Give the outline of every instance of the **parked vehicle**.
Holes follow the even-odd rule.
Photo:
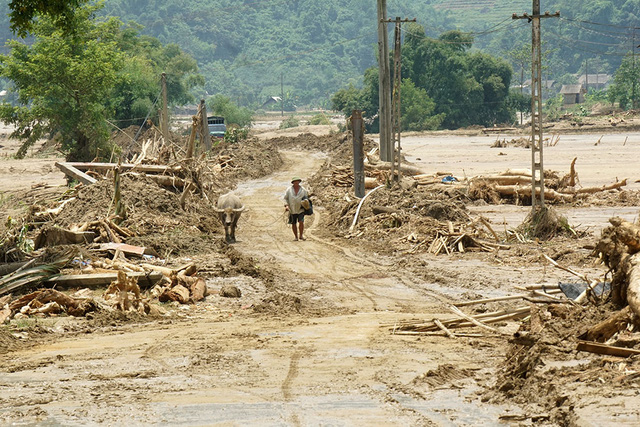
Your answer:
[[[208,116],[207,119],[208,123],[208,127],[210,135],[215,138],[224,138],[225,133],[227,128],[223,117],[219,116]]]

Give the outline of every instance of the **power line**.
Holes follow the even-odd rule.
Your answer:
[[[594,25],[610,27],[617,28],[621,28],[639,30],[640,28],[640,27],[629,26],[625,26],[612,24],[601,23],[583,20],[574,19],[568,18],[563,18],[563,19],[568,21],[584,23]]]

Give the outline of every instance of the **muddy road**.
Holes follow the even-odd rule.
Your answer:
[[[465,289],[442,289],[402,271],[393,260],[334,243],[321,233],[325,213],[321,207],[307,222],[307,240],[294,242],[291,230],[284,222],[281,198],[291,176],[320,168],[324,156],[302,152],[284,152],[285,167],[268,178],[240,185],[238,191],[249,209],[240,222],[235,250],[255,258],[257,266],[275,270],[279,310],[261,313],[250,309],[264,296],[264,284],[248,276],[224,280],[242,288],[243,298],[229,302],[214,294],[195,306],[180,306],[178,315],[159,322],[88,329],[83,333],[61,334],[78,326],[72,317],[41,325],[61,332],[58,340],[0,357],[2,364],[0,422],[28,425],[80,425],[104,423],[111,425],[159,424],[164,425],[464,425],[493,424],[509,408],[481,403],[474,393],[491,380],[493,366],[502,357],[503,337],[453,341],[437,337],[412,337],[391,335],[390,328],[400,319],[429,317],[446,311],[443,301]],[[469,263],[461,262],[441,274],[457,274],[470,281]],[[435,372],[426,384],[423,379],[429,371]],[[304,314],[298,313],[298,305],[304,305]],[[452,368],[440,372],[442,364]],[[218,282],[207,283],[215,289]]]
[[[556,283],[568,274],[535,264],[491,263],[480,257],[419,255],[410,266],[401,254],[384,256],[369,247],[353,246],[346,240],[334,240],[324,228],[329,214],[319,205],[306,223],[306,241],[294,241],[290,226],[286,225],[282,197],[292,176],[302,176],[304,181],[323,166],[324,154],[301,151],[283,151],[284,167],[265,178],[241,183],[235,191],[249,208],[240,221],[234,250],[244,257],[251,257],[256,269],[272,272],[272,280],[248,275],[207,278],[207,287],[214,292],[226,283],[239,287],[244,295],[239,299],[226,299],[214,294],[196,305],[175,306],[165,319],[133,324],[105,323],[98,327],[84,327],[84,319],[65,318],[36,320],[40,327],[53,332],[44,343],[0,356],[0,424],[39,425],[297,425],[397,425],[450,426],[503,425],[513,420],[536,424],[525,409],[512,404],[487,403],[482,392],[494,384],[497,370],[507,351],[508,337],[519,327],[513,321],[500,325],[501,334],[453,339],[437,336],[392,335],[393,324],[400,321],[450,315],[446,305],[462,298],[501,296],[514,293],[514,286],[536,283]],[[577,421],[604,420],[613,412],[638,416],[626,399],[614,398],[605,409],[589,400],[575,411]],[[417,162],[445,162],[459,149],[450,147],[429,158],[436,145],[405,138],[405,153]],[[526,207],[480,207],[476,208],[497,224],[518,220]],[[530,151],[497,149],[524,160],[525,168]],[[593,225],[612,211],[588,211]],[[492,167],[471,162],[474,168],[491,173]],[[482,151],[492,158],[499,155],[484,146]],[[627,215],[637,215],[637,209],[625,208]],[[610,181],[609,176],[600,176],[601,185]],[[585,183],[595,178],[584,173]],[[625,143],[637,150],[638,142]]]

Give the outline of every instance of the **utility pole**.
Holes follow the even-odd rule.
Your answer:
[[[283,74],[281,71],[281,115],[283,118],[284,114],[284,101],[283,82]]]
[[[588,92],[588,83],[589,79],[588,75],[588,59],[585,59],[585,89],[587,94]]]
[[[363,143],[364,127],[361,110],[353,110],[351,117],[351,126],[353,138],[354,177],[354,188],[355,196],[362,199],[365,195],[364,155]]]
[[[206,104],[204,99],[201,99],[200,105],[201,125],[201,137],[204,148],[207,152],[211,149],[211,138],[209,133],[207,113]]]
[[[531,139],[532,159],[532,186],[531,188],[532,210],[535,215],[537,207],[544,209],[544,190],[543,146],[542,129],[542,93],[541,66],[541,43],[540,18],[559,17],[559,12],[552,14],[546,11],[544,15],[540,15],[540,0],[532,0],[533,4],[532,9],[532,15],[524,14],[521,17],[514,13],[511,19],[526,19],[532,23],[532,47],[531,110],[531,129],[532,135]]]
[[[379,148],[380,154],[380,159],[384,161],[392,161],[391,126],[391,91],[390,82],[387,19],[386,0],[377,0],[378,34],[379,70],[379,134],[380,144]]]
[[[166,73],[163,72],[161,76],[162,99],[161,130],[165,143],[169,143],[168,113],[167,89],[166,78]]]
[[[416,22],[416,19],[402,19],[396,16],[395,20],[389,20],[386,22],[395,22],[394,43],[394,81],[392,103],[392,123],[393,137],[391,145],[391,179],[395,181],[400,181],[401,175],[401,146],[400,142],[401,134],[401,99],[400,95],[402,78],[401,73],[401,23],[405,22]],[[396,163],[397,165],[397,176],[395,172]]]

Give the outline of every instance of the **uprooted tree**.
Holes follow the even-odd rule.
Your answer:
[[[608,221],[613,224],[602,231],[602,235],[595,248],[594,252],[613,273],[611,285],[611,297],[613,304],[624,309],[597,325],[588,332],[588,337],[595,340],[605,340],[624,328],[630,323],[638,324],[640,319],[640,226],[624,220],[615,216]]]

